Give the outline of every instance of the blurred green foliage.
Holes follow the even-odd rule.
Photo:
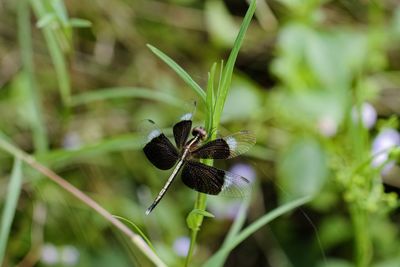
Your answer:
[[[398,267],[400,259],[398,196],[400,185],[398,163],[388,170],[385,164],[398,156],[397,150],[388,149],[380,154],[392,152],[387,160],[377,165],[372,151],[375,138],[388,127],[399,132],[398,117],[400,113],[399,69],[400,9],[396,1],[260,0],[240,51],[218,131],[223,135],[243,129],[253,130],[257,135],[257,144],[249,153],[238,159],[216,165],[226,169],[238,162],[246,162],[257,174],[252,200],[243,206],[238,220],[256,231],[250,239],[239,229],[242,223],[217,213],[222,201],[225,213],[230,206],[218,198],[208,198],[208,205],[216,218],[205,218],[200,230],[192,266],[199,266],[213,255],[226,261],[225,266],[329,267],[352,266]],[[0,124],[1,138],[14,143],[93,198],[113,214],[126,218],[142,230],[154,246],[157,254],[170,266],[180,266],[184,263],[175,241],[190,234],[185,218],[193,207],[196,195],[177,179],[156,210],[149,217],[144,215],[145,209],[163,185],[169,173],[155,169],[143,157],[138,126],[143,119],[151,118],[166,130],[186,111],[186,104],[197,98],[199,105],[195,118],[195,125],[202,125],[210,113],[194,90],[207,87],[207,74],[212,68],[216,87],[221,73],[221,59],[226,62],[248,6],[245,1],[219,0],[119,1],[4,0],[0,5]],[[0,242],[7,242],[3,266],[152,266],[143,253],[99,216],[26,165],[18,175],[13,156],[0,150],[0,202],[3,209]],[[291,210],[290,201],[299,197],[315,197],[310,204],[261,228],[252,224],[275,208]],[[152,44],[183,68],[178,75],[153,54],[146,44]],[[368,101],[379,116],[371,128],[363,123],[363,105]],[[233,224],[231,230],[243,236],[235,250],[227,230]],[[67,263],[75,255],[65,254],[70,245],[80,254],[76,262]],[[53,263],[45,255],[57,255]],[[180,79],[187,73],[192,80]],[[9,235],[7,225],[13,216]],[[19,177],[23,181],[20,189],[17,185]]]

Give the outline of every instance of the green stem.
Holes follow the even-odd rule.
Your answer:
[[[353,224],[355,237],[354,238],[355,245],[356,265],[358,267],[366,267],[370,264],[372,257],[372,246],[370,234],[368,227],[368,214],[366,210],[360,207],[355,203],[350,205],[350,211],[351,217]]]
[[[230,87],[235,62],[241,46],[243,42],[245,34],[249,26],[256,8],[256,0],[252,0],[247,11],[234,44],[227,62],[224,68],[221,68],[220,81],[215,91],[214,84],[214,77],[216,65],[214,64],[209,75],[206,98],[205,96],[208,115],[207,113],[205,124],[207,127],[212,126],[206,130],[210,133],[210,140],[215,140],[220,120],[224,107],[225,103]],[[195,218],[195,225],[191,229],[191,238],[189,250],[185,262],[185,267],[189,266],[193,253],[196,242],[198,231],[199,231],[203,221],[203,214],[198,214]],[[206,206],[206,195],[199,192],[195,204],[195,208],[205,212]],[[212,159],[206,159],[201,161],[203,163],[210,166],[214,165]]]
[[[198,226],[196,228],[191,230],[191,235],[189,251],[185,260],[185,267],[188,267],[192,257],[193,256],[194,248],[196,244],[197,235],[199,231],[203,221],[204,216],[199,215],[197,218],[196,226]],[[207,195],[202,193],[198,193],[197,198],[195,202],[195,209],[205,210],[206,209],[206,205]]]

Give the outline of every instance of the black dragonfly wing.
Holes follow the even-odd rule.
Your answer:
[[[184,119],[177,123],[173,126],[173,132],[176,145],[179,148],[177,149],[181,149],[185,144],[191,132],[192,125],[192,121],[189,119],[184,118]]]
[[[146,138],[147,142],[143,149],[144,152],[149,161],[156,167],[162,170],[167,170],[171,168],[175,165],[179,158],[179,154],[177,150],[167,137],[164,134],[156,125],[153,120],[147,120],[148,127],[150,130]]]
[[[229,172],[191,160],[189,160],[184,163],[181,176],[183,183],[187,186],[199,192],[200,192],[212,195],[220,195],[234,197],[243,197],[248,196],[251,191],[251,184],[247,179],[239,175]]]
[[[254,134],[250,131],[241,131],[234,134],[227,136],[223,138],[219,138],[206,143],[198,148],[191,152],[192,157],[196,158],[211,159],[227,159],[235,157],[246,152],[256,143],[256,139]]]

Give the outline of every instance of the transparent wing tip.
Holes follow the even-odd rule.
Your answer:
[[[182,115],[180,119],[181,120],[192,120],[193,116],[193,114],[191,113],[187,113],[183,115]]]

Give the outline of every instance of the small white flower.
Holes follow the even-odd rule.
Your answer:
[[[186,236],[181,236],[174,241],[173,248],[177,255],[181,257],[185,257],[187,254],[189,250],[190,243],[190,239]]]
[[[328,116],[323,116],[317,123],[317,127],[319,131],[323,136],[330,137],[334,136],[337,132],[337,124],[335,120]]]
[[[377,113],[375,109],[372,105],[367,102],[366,102],[361,105],[361,120],[365,128],[370,129],[375,125],[377,118]],[[359,113],[358,109],[354,107],[352,110],[352,115],[353,121],[358,121],[359,117]]]
[[[49,265],[54,265],[59,262],[59,254],[57,248],[52,244],[44,244],[41,250],[41,260],[44,264]]]
[[[80,135],[76,132],[68,132],[64,137],[63,141],[62,142],[63,147],[68,150],[74,150],[78,149],[81,145],[81,140]]]

